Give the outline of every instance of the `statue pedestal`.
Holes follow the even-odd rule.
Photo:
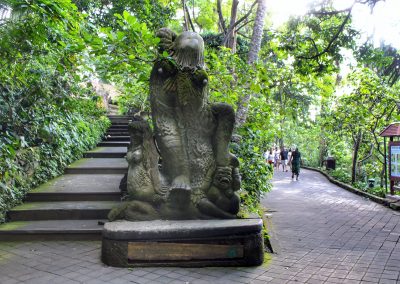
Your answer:
[[[262,219],[255,218],[253,219],[216,220],[187,220],[179,221],[163,220],[131,222],[127,221],[118,221],[106,223],[103,230],[102,251],[102,261],[107,265],[119,267],[168,266],[192,267],[215,266],[254,266],[262,264],[264,257],[264,248],[262,232]]]

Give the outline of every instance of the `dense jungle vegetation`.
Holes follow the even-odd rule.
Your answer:
[[[360,43],[359,32],[352,27],[352,10],[355,5],[366,5],[372,8],[379,0],[353,0],[344,10],[335,10],[331,0],[315,1],[306,15],[292,18],[279,28],[273,28],[265,1],[261,0],[192,0],[2,0],[0,7],[0,214],[18,202],[30,188],[62,172],[64,167],[98,142],[109,124],[102,102],[89,83],[94,78],[113,85],[123,94],[116,100],[121,113],[148,111],[149,105],[147,100],[150,68],[158,55],[155,47],[160,40],[154,36],[157,29],[167,26],[178,33],[184,30],[194,30],[202,35],[206,44],[206,62],[210,79],[210,101],[221,101],[234,105],[237,111],[236,131],[239,142],[233,144],[232,149],[241,160],[244,206],[255,207],[261,193],[270,190],[271,170],[266,166],[262,153],[272,145],[298,146],[306,165],[320,167],[327,156],[335,156],[338,168],[330,174],[341,180],[365,189],[366,179],[371,177],[381,181],[373,191],[382,196],[383,172],[383,141],[378,135],[387,124],[400,119],[396,104],[399,99],[400,55],[395,48],[382,44],[378,49],[368,40]],[[346,66],[350,71],[344,74],[342,68],[345,63],[345,52],[353,57],[353,63]]]

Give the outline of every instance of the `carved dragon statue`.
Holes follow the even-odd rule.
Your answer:
[[[129,127],[131,143],[128,149],[127,158],[129,165],[127,181],[128,200],[112,210],[109,215],[110,220],[124,219],[129,220],[223,218],[235,218],[239,210],[240,199],[237,192],[240,188],[239,162],[236,157],[229,152],[229,143],[231,139],[235,117],[233,109],[230,105],[219,103],[212,105],[208,103],[208,78],[204,63],[204,41],[197,33],[184,32],[178,36],[170,29],[161,28],[156,35],[160,38],[159,49],[160,54],[168,53],[169,57],[163,57],[154,64],[150,78],[150,99],[154,133],[145,121],[133,121]]]

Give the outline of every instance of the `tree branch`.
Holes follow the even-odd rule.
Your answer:
[[[338,30],[331,39],[328,44],[326,48],[325,48],[320,52],[315,55],[311,56],[297,56],[299,57],[297,58],[310,60],[311,59],[315,59],[328,52],[332,46],[334,42],[338,39],[339,35],[343,32],[345,26],[349,20],[351,15],[352,8],[350,8],[346,17],[338,29]]]
[[[254,22],[254,19],[250,19],[252,20],[247,20],[247,21],[237,28],[236,29],[235,31],[238,33],[241,29],[247,25],[252,22]],[[247,37],[250,38],[252,37]]]
[[[237,21],[236,21],[234,25],[233,26],[232,24],[226,32],[226,34],[230,34],[235,28],[237,26],[249,17],[253,10],[253,9],[258,2],[257,0],[256,0],[251,6],[248,12],[242,17]]]
[[[331,16],[339,14],[346,12],[350,12],[348,11],[352,8],[347,8],[342,10],[328,11],[312,11],[308,13],[308,15],[323,16]]]
[[[191,27],[193,31],[193,32],[197,32],[196,31],[191,18],[189,9],[188,9],[187,5],[185,5],[185,9],[187,14],[187,18]]]
[[[227,31],[226,27],[222,13],[222,9],[221,4],[222,0],[217,0],[217,10],[219,19],[219,23],[225,35],[227,32]]]
[[[367,155],[363,158],[358,161],[359,166],[361,164],[372,156],[374,147],[374,145],[372,142],[370,145],[370,150],[368,155]]]
[[[184,30],[187,31],[189,30],[187,15],[186,8],[186,0],[182,0],[181,3],[182,1],[182,7],[184,19]]]

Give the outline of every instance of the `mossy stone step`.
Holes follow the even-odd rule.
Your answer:
[[[110,119],[123,118],[132,119],[132,116],[130,115],[108,115],[106,116]]]
[[[129,143],[130,139],[130,136],[122,136],[112,135],[108,135],[104,137],[103,141],[128,141]]]
[[[34,221],[16,221],[3,224],[0,225],[0,241],[30,241],[41,240],[39,241],[48,240],[100,240],[103,227],[104,219],[92,219],[88,220],[56,220]]]
[[[30,191],[26,197],[26,201],[104,201],[111,200],[118,201],[121,197],[119,187],[120,182],[124,175],[120,174],[102,174],[98,175],[92,174],[67,174],[51,180]]]
[[[127,131],[122,131],[117,129],[117,130],[108,131],[106,134],[108,137],[108,135],[113,136],[129,136],[129,132]]]
[[[110,133],[121,132],[128,133],[128,127],[124,128],[112,128],[114,127],[107,129],[107,132]]]
[[[98,147],[128,147],[130,143],[129,141],[104,141],[97,144]]]
[[[125,174],[128,170],[128,165],[126,159],[122,158],[83,158],[71,164],[65,171],[66,174]]]
[[[27,202],[12,209],[7,213],[8,219],[11,221],[24,221],[47,220],[73,220],[96,219],[106,219],[109,211],[120,202],[113,201],[58,201],[56,202]]]
[[[127,130],[128,128],[128,124],[124,124],[126,125],[111,125],[111,127],[107,130],[122,130],[120,129]]]
[[[122,126],[120,125],[126,126],[132,121],[131,119],[127,120],[129,119],[111,119],[112,126]]]
[[[84,157],[87,158],[123,158],[126,156],[127,152],[127,147],[98,147],[94,149],[85,153],[84,152]]]

